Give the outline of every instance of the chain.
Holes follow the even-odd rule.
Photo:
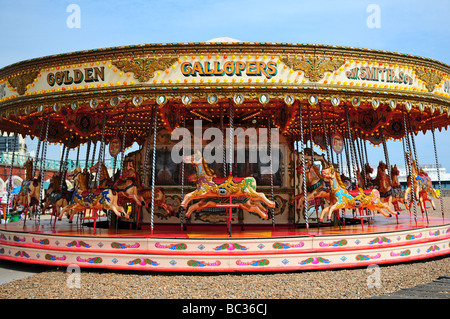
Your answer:
[[[233,104],[234,103],[230,102],[229,113],[229,128],[230,130],[229,135],[230,141],[229,139],[230,146],[229,144],[230,149],[229,158],[229,175],[232,175],[232,169],[234,150],[234,143],[233,145],[234,140],[233,139],[234,132],[233,115],[234,117],[233,110]]]
[[[391,182],[391,178],[390,165],[388,151],[386,142],[383,128],[380,128],[380,131],[382,139],[383,146],[385,158],[386,163],[388,172],[388,177],[390,184]]]
[[[340,169],[340,164],[339,155],[336,151],[336,158],[337,168],[339,173],[342,174],[341,170]],[[333,126],[334,132],[338,133],[337,129],[336,122],[334,118],[333,119]]]
[[[154,210],[154,200],[155,182],[156,162],[156,143],[157,127],[157,123],[158,107],[156,106],[155,105],[154,122],[153,144],[153,145],[152,174],[152,188],[151,209],[151,232],[153,235],[153,230],[154,224],[153,226]]]
[[[125,104],[124,109],[124,120],[123,118],[124,124],[122,142],[121,157],[121,161],[120,166],[121,164],[120,171],[120,176],[122,176],[123,172],[124,159],[125,145],[126,140],[127,124],[127,104]]]
[[[36,176],[35,175],[35,173],[37,166],[37,164],[39,156],[41,144],[43,132],[44,130],[44,122],[45,124],[44,117],[42,120],[38,143],[37,148],[35,159],[35,161],[33,167],[32,177]]]
[[[304,212],[305,210],[304,216],[307,229],[308,231],[309,229],[308,215],[307,213],[308,209],[307,192],[306,171],[306,165],[304,148],[304,143],[303,122],[303,118],[302,114],[301,103],[299,103],[299,109],[300,131],[301,136],[300,141],[301,145],[302,163],[302,181],[304,200]],[[310,164],[314,165],[314,162]]]
[[[47,123],[46,125],[45,136],[43,147],[43,154],[41,159],[40,172],[40,179],[41,177],[40,184],[39,199],[37,207],[38,207],[37,222],[39,228],[40,223],[41,207],[42,195],[42,191],[44,187],[45,175],[46,173],[45,164],[47,153],[48,138],[48,134],[50,119],[50,114],[48,114]]]
[[[184,156],[186,156],[186,154],[184,152],[185,147],[184,142],[184,137],[183,135],[182,146],[182,151],[183,159],[181,163],[181,201],[183,201],[184,197],[184,193],[185,171],[185,167]],[[181,229],[183,229],[183,223],[184,209],[180,204],[180,217]],[[183,117],[183,129],[186,130],[186,116],[184,116]],[[185,115],[186,112],[183,112],[184,114]]]
[[[268,143],[270,170],[270,175],[271,195],[271,199],[273,202],[274,198],[274,194],[273,189],[274,185],[273,184],[273,167],[272,152],[271,133],[271,120],[269,115],[268,117],[268,121],[267,125],[268,131]],[[271,208],[272,216],[272,225],[275,226],[275,213],[274,208]]]
[[[348,148],[349,147],[352,164],[353,174],[349,174],[351,179],[351,176],[356,174],[356,167],[354,150],[353,143],[353,139],[351,131],[349,115],[347,106],[345,109],[347,125],[348,126],[349,144]],[[356,180],[356,184],[358,184],[357,178]]]
[[[75,167],[78,167],[79,165],[79,160],[80,150],[81,144],[79,144],[77,148],[77,152],[76,161]]]
[[[88,141],[87,143],[86,158],[85,165],[85,169],[87,169],[88,165],[88,161],[91,145],[91,141]]]
[[[419,168],[420,167],[417,154],[416,151],[415,140],[413,130],[412,132],[411,119],[409,115],[408,118],[408,126],[411,137],[412,146],[413,148],[414,156],[416,163],[417,168]]]
[[[103,162],[103,156],[104,152],[105,144],[104,140],[105,130],[107,115],[106,108],[104,111],[104,116],[102,129],[102,133],[100,147],[98,159],[97,173],[96,178],[96,187],[99,188],[102,175],[101,163]]]
[[[313,134],[312,125],[311,116],[311,112],[309,104],[308,104],[307,108],[308,116],[310,138],[311,154],[311,158],[313,164],[314,162],[314,158],[313,141]]]
[[[149,157],[150,147],[150,139],[152,135],[152,133],[150,129],[148,136],[146,145],[146,149],[145,153],[143,169],[143,185],[141,186],[145,187],[146,184],[147,186],[147,169]],[[154,110],[152,113],[152,120],[150,121],[151,123],[153,122]]]
[[[328,163],[330,163],[331,165],[329,149],[328,136],[327,132],[326,127],[323,110],[323,106],[321,102],[320,105],[320,107],[322,122],[324,138],[326,149],[327,159]]]
[[[226,154],[226,136],[224,130],[224,124],[223,117],[224,115],[223,108],[221,105],[220,110],[220,123],[222,135],[222,147],[223,165],[223,177],[225,177],[227,176]]]
[[[439,197],[440,201],[441,211],[442,216],[444,219],[444,210],[442,193],[441,182],[439,165],[437,151],[435,136],[435,132],[433,118],[431,118],[431,127],[433,140],[435,159],[437,172],[439,189],[440,193]]]
[[[411,161],[411,147],[409,141],[408,129],[407,129],[405,113],[403,112],[404,127],[405,133],[405,138],[407,138],[406,143],[407,155],[406,155],[408,167],[408,170],[411,182],[411,189],[412,187],[411,195],[411,199],[410,204],[413,204],[414,210],[414,216],[416,224],[417,224],[417,214],[415,202],[416,202],[414,186],[414,181],[412,172]]]
[[[362,143],[362,138],[360,134],[358,134],[356,144],[357,142],[358,153],[360,160],[361,166],[361,170],[363,175],[364,185],[367,185],[366,174],[366,167],[365,163],[364,154]]]
[[[62,186],[65,185],[65,180],[67,171],[68,157],[70,151],[70,147],[68,145],[66,148],[65,160],[64,158],[63,166],[61,174],[60,186],[60,190],[62,190]],[[73,130],[70,135],[69,142],[70,143],[72,139],[73,135]]]
[[[64,162],[64,156],[66,152],[66,145],[63,145],[62,151],[61,154],[59,170],[60,177],[61,175],[63,170]]]

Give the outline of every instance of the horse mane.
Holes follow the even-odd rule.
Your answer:
[[[342,181],[339,173],[335,171],[333,167],[331,166],[330,166],[333,170],[335,174],[335,176],[339,186],[344,189],[346,189],[346,187],[344,183]]]
[[[59,188],[59,186],[61,182],[61,175],[60,177],[59,173],[55,173],[53,176],[53,182],[51,186],[54,188]]]
[[[84,174],[80,169],[78,176],[79,188],[82,190],[88,190],[88,176],[90,175]]]
[[[26,162],[26,180],[31,180],[33,176],[32,175],[33,164],[33,160],[28,159]]]

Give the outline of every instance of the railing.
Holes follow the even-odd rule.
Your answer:
[[[61,163],[60,160],[55,160],[49,159],[45,161],[45,170],[58,171],[60,168]],[[34,160],[36,158],[24,155],[16,154],[14,156],[14,166],[18,166],[20,167],[24,165],[28,159]],[[0,155],[0,165],[11,166],[12,154],[8,152],[2,152]],[[68,171],[75,170],[76,160],[68,159],[67,166]],[[112,169],[114,164],[114,158],[110,158],[112,159],[106,160],[105,165],[108,169]],[[86,160],[78,160],[78,166],[84,168]],[[36,168],[40,168],[41,164],[41,160],[38,160],[37,163]],[[120,160],[117,160],[116,169],[120,166]],[[88,168],[92,166],[92,162],[88,160]],[[96,164],[96,161],[93,163]]]

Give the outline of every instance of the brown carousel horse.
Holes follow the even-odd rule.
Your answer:
[[[430,177],[421,169],[418,169],[414,159],[411,159],[411,167],[413,179],[413,186],[411,186],[411,177],[409,174],[407,177],[407,188],[404,194],[404,201],[407,202],[408,195],[414,190],[416,200],[418,200],[422,213],[426,210],[426,202],[429,201],[435,210],[434,202],[429,198],[429,194],[430,195],[438,199],[440,195],[432,186],[432,182]],[[411,210],[412,205],[412,201],[410,201],[409,209]],[[407,161],[410,154],[406,154]]]
[[[26,175],[25,179],[22,183],[20,192],[18,194],[15,206],[15,209],[18,205],[24,207],[25,211],[25,219],[30,208],[32,215],[35,214],[37,205],[39,204],[39,195],[41,183],[41,175],[34,179],[33,172],[33,160],[28,158],[25,163]]]
[[[391,164],[391,176],[393,195],[392,199],[392,203],[396,211],[399,212],[400,210],[399,203],[403,204],[408,211],[409,209],[404,198],[404,192],[402,189],[400,182],[398,181],[399,171],[396,164],[393,167]]]
[[[101,176],[102,178],[99,183],[99,189],[112,189],[118,192],[122,196],[129,199],[132,199],[138,206],[145,205],[145,202],[143,196],[139,194],[140,183],[137,182],[137,175],[133,167],[129,166],[125,169],[122,177],[114,181],[110,177],[107,169],[104,163],[98,163],[89,168],[91,173],[98,173],[98,167],[101,166]]]
[[[261,201],[270,208],[276,208],[276,203],[270,200],[262,193],[256,192],[256,180],[252,177],[247,177],[241,178],[230,176],[223,178],[216,178],[214,172],[210,170],[199,151],[198,151],[192,155],[183,157],[185,163],[191,164],[195,165],[197,177],[196,180],[196,190],[187,194],[180,205],[185,209],[190,201],[197,199],[205,200],[213,198],[246,198],[252,201],[257,202]],[[264,219],[268,219],[268,213],[258,209],[257,214]],[[199,209],[202,204],[197,203],[192,205],[194,208],[191,207],[189,214]],[[249,203],[250,207],[255,205]]]
[[[391,206],[393,199],[393,190],[389,176],[386,172],[388,168],[388,166],[382,161],[380,161],[377,170],[377,175],[374,181],[373,182],[375,188],[379,191],[381,199],[382,202],[387,203]]]
[[[373,168],[368,164],[370,163],[366,163],[364,167],[365,174],[365,178],[358,169],[357,172],[356,172],[359,185],[363,188],[366,189],[372,188],[373,186],[373,180],[371,176],[369,175],[373,173]]]
[[[112,181],[105,165],[101,162],[101,166],[102,174],[101,172],[102,179],[100,182],[100,188],[110,188],[118,192],[121,198],[126,197],[124,198],[132,199],[138,206],[140,211],[140,205],[149,208],[151,204],[152,194],[152,189],[143,188],[139,174],[137,174],[133,164],[131,161],[127,161],[122,176]],[[164,209],[168,215],[172,215],[173,211],[172,205],[166,202],[165,194],[161,188],[156,188],[155,193],[154,204]],[[97,172],[99,164],[99,162],[90,168],[91,172]]]
[[[332,205],[325,208],[322,212],[319,221],[323,220],[324,215],[328,213],[328,219],[330,219],[333,212],[338,209],[361,209],[366,208],[370,210],[376,210],[386,217],[390,217],[393,215],[398,215],[390,207],[382,202],[380,198],[380,194],[377,189],[367,190],[363,190],[362,188],[352,191],[347,191],[344,184],[341,179],[339,174],[335,170],[333,166],[330,167],[321,171],[322,176],[326,179],[330,181],[331,194],[332,200],[331,199]],[[383,209],[387,210],[389,214],[385,213]]]
[[[59,220],[65,212],[71,211],[70,213],[69,222],[71,222],[76,213],[87,210],[112,210],[117,216],[121,217],[130,218],[125,212],[124,208],[118,204],[119,196],[117,192],[110,189],[89,189],[88,184],[88,174],[83,174],[80,168],[76,168],[73,172],[74,180],[75,184],[74,191],[70,204],[61,209]]]

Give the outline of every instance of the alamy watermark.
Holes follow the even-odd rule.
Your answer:
[[[76,28],[81,28],[81,9],[79,5],[75,4],[71,4],[67,6],[66,11],[68,13],[72,13],[67,17],[66,22],[66,26],[71,29]]]
[[[171,157],[173,162],[177,164],[183,162],[183,156],[192,155],[192,143],[194,152],[200,151],[207,164],[214,163],[224,163],[224,150],[226,163],[260,163],[260,174],[275,174],[278,170],[280,166],[279,159],[279,132],[278,128],[270,128],[270,142],[268,128],[243,128],[239,127],[234,129],[226,128],[223,133],[220,128],[210,127],[203,131],[202,120],[194,120],[193,137],[189,130],[185,128],[177,128],[172,132],[171,139],[180,141],[172,148]],[[212,141],[207,144],[203,147],[203,141]],[[246,149],[248,149],[248,156],[246,156]],[[232,138],[232,145],[230,148],[230,142]],[[236,157],[233,155],[236,151]],[[235,139],[238,142],[234,143]]]
[[[70,264],[67,268],[66,272],[71,274],[67,277],[66,283],[69,289],[77,288],[81,288],[81,272],[80,267],[76,264]]]
[[[379,5],[375,4],[371,4],[367,6],[366,11],[367,13],[371,13],[368,17],[366,21],[366,24],[368,28],[381,28],[381,9]]]
[[[367,267],[366,272],[367,272],[372,274],[367,277],[367,284],[368,288],[381,288],[381,268],[376,264],[372,264]]]

